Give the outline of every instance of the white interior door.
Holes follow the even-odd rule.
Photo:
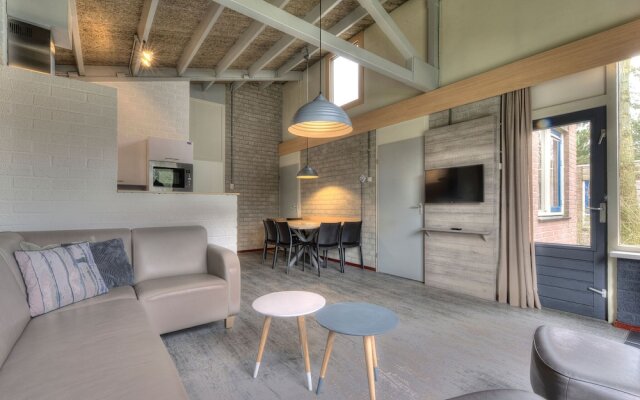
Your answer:
[[[381,144],[378,149],[378,271],[385,273],[423,282],[424,278],[423,253],[424,242],[422,228],[422,205],[424,197],[424,137],[418,137],[388,144]]]

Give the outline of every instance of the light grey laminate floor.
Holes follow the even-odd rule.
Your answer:
[[[285,276],[283,263],[273,270],[267,265],[260,265],[260,255],[256,253],[240,254],[242,269],[242,308],[233,329],[225,330],[222,321],[162,336],[192,399],[368,399],[362,339],[342,336],[337,337],[322,394],[318,396],[306,390],[296,323],[294,319],[274,319],[258,379],[253,379],[252,375],[263,319],[250,307],[253,299],[270,292],[284,290],[310,290],[324,295],[328,304],[345,301],[367,301],[393,309],[401,319],[397,330],[376,339],[381,372],[377,387],[378,399],[443,399],[468,392],[492,388],[517,388],[529,390],[529,369],[531,338],[536,327],[545,324],[567,327],[624,342],[627,333],[603,322],[548,310],[524,310],[459,295],[425,286],[419,283],[349,267],[344,274],[339,273],[334,263],[318,278],[314,271],[295,269]],[[314,387],[316,383],[328,333],[310,316],[307,321]]]

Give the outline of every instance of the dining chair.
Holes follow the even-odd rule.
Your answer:
[[[286,268],[287,275],[289,271],[289,267],[292,255],[292,251],[297,251],[300,243],[297,237],[292,232],[289,226],[288,222],[284,222],[276,221],[275,223],[277,230],[277,240],[275,246],[274,256],[273,258],[272,269],[274,269],[277,262],[278,250],[283,249],[286,255],[288,253]]]
[[[267,251],[269,245],[276,245],[277,241],[277,230],[276,225],[274,220],[270,219],[263,220],[264,230],[264,245],[263,249],[262,264],[266,259]]]
[[[323,261],[325,268],[327,265],[328,250],[336,249],[341,253],[340,245],[340,231],[341,223],[321,223],[317,233],[316,234],[311,245],[315,248],[315,255],[317,256],[318,270],[318,276],[320,276],[321,263],[319,258],[322,250],[323,257]],[[342,258],[341,254],[338,257]]]
[[[360,264],[361,268],[364,269],[363,255],[361,241],[362,221],[358,221],[356,222],[344,222],[341,232],[340,238],[341,272],[344,272],[344,268],[346,261],[346,249],[351,248],[359,248]]]

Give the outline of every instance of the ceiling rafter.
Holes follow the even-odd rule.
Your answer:
[[[326,31],[323,37],[323,45],[327,50],[356,62],[364,67],[420,90],[427,91],[436,88],[438,79],[437,70],[415,57],[411,59],[408,67],[400,66],[364,49],[355,46]],[[316,26],[286,12],[264,1],[230,0],[214,0],[218,3],[226,7],[295,37],[316,46],[320,44]]]
[[[216,67],[216,72],[221,74],[228,69],[256,38],[261,33],[262,33],[267,26],[260,22],[254,20],[232,47],[218,63]],[[290,0],[276,0],[271,3],[280,9],[283,9],[288,4]]]
[[[249,67],[249,74],[252,75],[261,70],[297,40],[295,37],[286,34],[277,42],[255,62]],[[321,2],[305,15],[303,19],[307,22],[315,25],[321,19],[320,10],[320,4],[322,7],[322,17],[326,16],[331,11],[342,1],[340,0],[321,0]]]
[[[70,0],[69,5],[69,9],[71,17],[72,29],[72,46],[77,68],[77,72],[81,76],[85,74],[84,58],[83,58],[81,41],[79,32],[79,28],[77,12],[76,0]]]
[[[339,36],[350,29],[361,20],[368,15],[367,11],[363,8],[359,6],[332,27],[328,29],[328,32],[334,35]],[[278,68],[278,74],[285,74],[297,67],[301,62],[305,61],[306,52],[303,50],[291,58],[281,66]],[[308,46],[309,56],[313,56],[319,49],[317,46]],[[262,84],[262,89],[266,88],[270,83],[266,82]],[[380,3],[383,4],[388,0],[381,0]]]
[[[177,67],[176,67],[178,75],[182,75],[187,69],[203,43],[208,36],[211,30],[224,10],[224,7],[216,3],[211,3],[207,9],[202,19],[199,23],[178,61]]]
[[[159,0],[145,0],[142,11],[141,18],[138,25],[137,32],[138,40],[134,46],[133,63],[131,71],[134,76],[138,75],[140,71],[141,60],[140,55],[143,45],[148,39],[159,2]]]
[[[89,65],[85,67],[86,74],[78,79],[93,81],[134,80],[183,80],[201,82],[221,81],[228,82],[233,82],[298,81],[302,79],[302,72],[294,71],[282,76],[277,76],[276,70],[265,70],[261,71],[253,77],[249,77],[246,69],[230,69],[221,74],[217,74],[214,68],[188,68],[182,75],[178,75],[176,68],[164,67],[140,71],[138,76],[132,76],[128,75],[128,67],[122,66],[97,66]],[[76,67],[72,65],[56,65],[56,72],[60,74],[72,74],[76,72]]]
[[[374,20],[378,26],[401,54],[406,61],[414,57],[419,57],[415,49],[406,36],[392,18],[381,5],[378,0],[358,0],[359,4],[363,7]]]

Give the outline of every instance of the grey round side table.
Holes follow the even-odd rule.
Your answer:
[[[375,381],[377,380],[378,370],[377,354],[374,336],[383,334],[395,328],[398,323],[398,318],[394,312],[386,308],[372,304],[364,303],[352,303],[348,302],[330,305],[325,307],[316,314],[316,319],[319,324],[329,330],[325,352],[317,387],[316,394],[319,394],[327,369],[336,333],[353,336],[363,336],[364,349],[369,387],[370,399],[375,400]]]

